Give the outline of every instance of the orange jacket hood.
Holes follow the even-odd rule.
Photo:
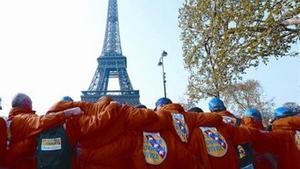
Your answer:
[[[272,130],[294,130],[292,131],[296,130],[300,130],[300,117],[298,116],[289,116],[291,117],[287,117],[279,119],[274,121],[272,125]]]
[[[244,117],[242,120],[242,126],[249,127],[262,130],[263,129],[264,129],[262,122],[256,119],[249,117]]]

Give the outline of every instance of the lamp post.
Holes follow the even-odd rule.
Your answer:
[[[163,51],[159,60],[158,65],[158,66],[162,66],[162,71],[163,83],[164,93],[164,97],[167,97],[166,92],[166,73],[164,71],[164,65],[163,58],[167,56],[169,54],[165,51]]]

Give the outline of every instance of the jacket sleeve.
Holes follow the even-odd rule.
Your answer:
[[[290,117],[290,120],[288,122],[291,127],[296,130],[300,130],[300,116],[294,116]]]
[[[239,127],[233,126],[229,124],[225,124],[224,127],[225,127],[229,130],[227,131],[231,138],[233,144],[236,145],[247,143],[251,141],[251,137],[255,135],[255,134],[252,135],[252,131],[254,133],[255,131],[256,130],[245,127]]]
[[[70,108],[79,107],[84,111],[88,110],[95,104],[88,102],[72,102],[60,101],[56,103],[52,106],[50,108],[47,113],[48,114],[50,113],[62,111]]]
[[[15,126],[16,127],[16,131],[21,132],[23,132],[23,135],[27,137],[30,137],[36,135],[45,130],[55,127],[55,126],[64,122],[66,118],[64,112],[59,112],[57,113],[53,113],[40,116],[33,114],[21,114],[16,116],[12,121],[11,126]]]
[[[4,119],[0,118],[0,169],[4,164],[4,160],[6,152],[7,134],[7,130],[6,123]]]
[[[109,125],[114,123],[120,116],[121,111],[120,113],[121,106],[117,103],[111,103],[103,110],[99,111],[95,110],[97,112],[93,115],[86,115],[84,114],[74,120],[71,119],[66,122],[69,123],[67,122],[73,123],[77,123],[74,125],[75,124],[71,125],[75,128],[70,129],[69,133],[70,132],[77,132],[76,135],[77,139],[81,139],[81,138],[89,136],[92,134],[97,133],[102,130],[108,127],[109,127]]]
[[[127,124],[128,129],[135,129],[140,128],[149,124],[153,122],[158,119],[158,118],[154,111],[149,109],[137,108],[132,107],[127,105],[123,105],[122,109],[122,113],[126,113],[128,114],[127,119]]]
[[[222,117],[220,115],[209,113],[201,113],[203,114],[197,113],[187,113],[187,114],[192,122],[192,127],[194,128],[202,126],[213,127],[220,126],[218,125],[223,124]]]
[[[279,151],[286,151],[286,145],[291,141],[290,138],[290,132],[284,131],[273,131],[271,132],[262,132],[258,135],[256,140],[252,141],[252,143],[255,149],[255,151],[262,153],[270,152],[271,153],[276,153],[274,154],[282,153]]]

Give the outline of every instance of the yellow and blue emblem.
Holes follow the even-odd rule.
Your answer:
[[[226,154],[228,150],[228,146],[226,141],[224,137],[218,131],[215,127],[200,127],[200,129],[202,132],[204,136],[207,149],[208,154],[214,157],[222,157]]]
[[[167,145],[165,141],[160,135],[161,134],[157,133],[143,132],[144,141],[143,144],[143,151],[145,159],[148,164],[154,165],[158,165],[162,163],[166,158],[167,154]]]
[[[188,127],[186,123],[183,115],[178,113],[172,113],[173,125],[176,131],[182,142],[188,142],[189,132],[189,131]]]
[[[234,126],[238,125],[237,124],[237,119],[229,116],[222,116],[223,120],[224,123],[233,125]]]
[[[295,142],[298,149],[299,151],[300,149],[300,131],[296,131],[295,138]]]

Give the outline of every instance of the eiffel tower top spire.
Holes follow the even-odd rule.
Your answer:
[[[106,27],[105,38],[103,43],[103,47],[101,55],[102,57],[117,56],[122,56],[121,44],[119,30],[118,10],[117,0],[109,0],[108,7],[107,20]]]

